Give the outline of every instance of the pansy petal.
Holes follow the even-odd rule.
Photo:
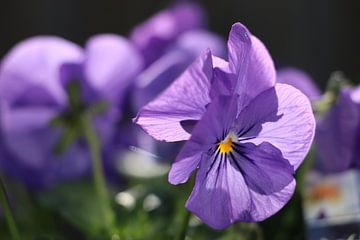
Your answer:
[[[289,201],[293,194],[295,189],[296,183],[293,176],[294,172],[294,168],[290,164],[282,155],[281,151],[269,143],[264,142],[257,146],[253,144],[249,143],[242,144],[241,151],[241,156],[236,156],[233,163],[237,161],[237,168],[241,170],[248,188],[251,199],[251,206],[248,218],[246,219],[239,219],[245,221],[261,221],[271,216],[280,210]]]
[[[273,61],[268,51],[263,43],[259,39],[254,36],[251,36],[251,45],[250,56],[249,64],[247,72],[247,83],[246,85],[247,87],[245,91],[249,96],[254,97],[260,93],[274,86],[276,82],[276,73]]]
[[[318,168],[326,172],[337,172],[346,170],[350,167],[356,144],[356,139],[359,121],[359,109],[357,105],[351,97],[351,93],[350,89],[342,89],[337,102],[323,117],[318,120],[315,139],[320,160]]]
[[[229,63],[223,59],[219,57],[213,55],[212,58],[213,66],[215,70],[215,68],[219,68],[223,71],[229,73],[231,72],[229,67]]]
[[[232,163],[241,171],[249,188],[254,191],[263,195],[270,195],[281,190],[293,181],[294,168],[290,164],[282,155],[281,151],[266,141],[257,146],[251,143],[247,143],[241,144],[237,147],[235,147],[236,151],[230,154],[230,159],[233,159]]]
[[[187,140],[191,135],[183,129],[181,125],[181,121],[190,120],[196,120],[200,119],[205,110],[206,105],[210,102],[209,94],[212,76],[212,69],[211,54],[208,50],[204,55],[200,56],[194,63],[159,96],[154,100],[141,109],[134,121],[138,124],[149,134],[158,140],[175,141]]]
[[[1,164],[8,174],[18,177],[30,186],[39,187],[49,186],[59,181],[82,176],[87,173],[90,168],[90,162],[88,152],[82,143],[76,142],[63,153],[58,155],[53,152],[61,136],[61,132],[60,128],[51,128],[50,123],[53,118],[58,116],[57,109],[40,107],[18,108],[13,109],[3,106],[1,110],[1,114],[2,140],[7,159],[3,160]]]
[[[250,194],[242,174],[227,161],[223,158],[219,158],[217,159],[213,159],[214,163],[213,165],[209,158],[208,161],[202,161],[197,174],[194,188],[186,204],[186,208],[197,216],[208,225],[216,229],[222,229],[227,227],[234,222],[241,219],[248,219],[250,214],[251,207]]]
[[[135,84],[135,88],[133,92],[133,100],[135,109],[138,110],[145,105],[151,101],[163,91],[185,70],[187,66],[191,64],[193,60],[187,53],[180,51],[170,51],[165,54],[154,62],[137,77]]]
[[[76,143],[62,155],[56,155],[52,154],[47,156],[46,162],[44,162],[40,165],[26,164],[19,158],[8,152],[5,148],[0,150],[1,155],[0,162],[1,167],[7,174],[19,179],[29,187],[36,188],[36,189],[50,187],[62,180],[68,180],[83,176],[89,172],[91,168],[91,162],[87,150],[82,146]],[[29,155],[27,159],[33,160],[34,155]]]
[[[118,104],[122,100],[124,92],[127,88],[133,82],[134,78],[142,68],[142,61],[140,56],[137,51],[131,43],[123,37],[112,34],[104,34],[92,37],[87,43],[85,49],[86,55],[85,68],[84,72],[86,79],[95,92],[99,95],[99,97]]]
[[[219,68],[214,68],[213,77],[214,75],[213,79],[210,92],[210,98],[213,99],[219,96],[231,96],[233,93],[233,84],[234,74],[230,73],[228,73]]]
[[[240,23],[237,23],[233,25],[229,35],[228,45],[229,55],[229,65],[231,72],[236,75],[236,90],[240,95],[244,102],[240,105],[246,106],[248,100],[256,96],[262,92],[274,86],[276,79],[276,74],[274,65],[271,56],[262,42],[254,36]]]
[[[309,150],[314,136],[315,124],[315,120],[309,100],[304,94],[290,85],[282,84],[276,84],[276,87],[263,92],[250,102],[250,103],[240,114],[238,120],[238,126],[242,127],[240,131],[243,138],[253,138],[249,141],[258,145],[264,142],[269,142],[281,151],[283,155],[296,170],[301,163]]]
[[[249,66],[251,46],[251,34],[246,27],[239,23],[233,25],[229,34],[228,45],[228,54],[229,68],[231,72],[236,76],[232,82],[234,91],[236,91],[243,99],[243,96],[248,95],[247,90],[248,86],[246,84],[248,83],[246,77]]]
[[[34,101],[35,105],[43,104],[44,105],[65,105],[66,99],[66,94],[60,82],[60,75],[59,73],[61,65],[65,63],[80,63],[83,59],[83,53],[80,47],[64,39],[58,37],[42,36],[28,39],[18,44],[6,55],[1,64],[0,75],[0,93],[1,99],[11,103],[22,102],[22,98],[26,98],[26,102],[30,102]]]
[[[11,109],[3,106],[1,110],[1,126],[5,145],[14,156],[25,165],[35,168],[41,168],[48,160],[48,153],[53,151],[55,145],[60,135],[59,129],[50,129],[50,121],[59,114],[55,109],[42,107],[22,108]]]
[[[197,168],[199,163],[201,160],[202,156],[201,152],[197,151],[197,149],[190,146],[189,145],[186,149],[191,151],[186,154],[186,156],[184,151],[183,150],[182,155],[177,156],[177,160],[173,163],[169,173],[168,180],[171,184],[175,185],[187,182],[188,179],[196,168]]]
[[[2,171],[6,172],[6,174],[10,176],[15,177],[25,183],[29,187],[33,187],[37,189],[40,187],[51,186],[56,180],[56,176],[48,174],[47,168],[43,164],[41,168],[33,168],[24,164],[6,150],[3,142],[2,144],[1,154],[0,160],[0,164]]]
[[[176,41],[169,49],[182,51],[192,55],[194,59],[203,53],[206,49],[210,49],[212,54],[218,57],[225,57],[226,53],[226,47],[225,40],[219,36],[215,34],[208,31],[202,30],[192,30],[182,34],[178,37]]]
[[[251,195],[252,203],[252,215],[249,221],[252,222],[257,222],[262,221],[270,217],[276,213],[284,207],[286,203],[290,200],[294,193],[296,186],[296,182],[294,178],[290,183],[281,190],[270,195],[264,195],[257,192],[251,189],[249,189]]]
[[[255,163],[256,158],[252,164],[257,164],[262,173],[266,172],[268,176],[273,185],[269,183],[261,187],[262,191],[260,191],[249,184],[249,176],[244,175],[244,171],[249,170],[248,166],[244,166],[238,167],[243,163],[243,159],[238,160],[238,165],[233,162],[234,160],[225,155],[221,155],[214,158],[205,159],[201,161],[196,180],[195,186],[191,195],[185,206],[211,227],[218,229],[222,229],[237,221],[242,221],[251,222],[264,220],[279,211],[288,201],[291,197],[295,188],[295,182],[292,176],[293,171],[289,164],[285,169],[285,173],[279,173],[282,178],[271,177],[272,172],[267,172],[275,170],[280,172],[283,168],[279,171],[275,166],[271,166],[274,162],[278,166],[280,161],[285,160],[274,156],[279,154],[268,150],[268,146],[261,146],[260,152],[266,153],[270,153],[271,157],[267,156],[265,160]],[[263,177],[258,173],[252,177],[252,181],[258,181],[258,187],[262,184]],[[270,186],[273,191],[269,192],[263,188]],[[253,153],[258,154],[257,149]]]
[[[180,34],[189,30],[197,28],[204,25],[204,12],[199,6],[193,3],[182,3],[160,12],[141,24],[135,27],[130,36],[131,40],[142,53],[144,57],[146,65],[150,64],[163,54],[168,45],[177,38]]]
[[[277,82],[279,83],[283,83],[291,85],[296,88],[298,89],[306,95],[310,100],[314,100],[318,99],[321,95],[321,92],[309,75],[306,74],[306,73],[295,68],[283,68],[285,69],[280,69],[277,73]]]

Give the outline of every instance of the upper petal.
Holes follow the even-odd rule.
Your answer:
[[[74,44],[64,39],[58,37],[42,36],[28,39],[16,45],[5,57],[2,61],[0,71],[0,93],[1,99],[9,102],[13,104],[20,102],[27,102],[27,104],[44,105],[54,104],[57,105],[65,105],[67,98],[66,94],[60,82],[60,67],[66,63],[81,63],[83,60],[83,53],[81,48]]]
[[[304,159],[309,150],[314,136],[315,126],[315,121],[311,106],[307,97],[295,88],[285,84],[276,84],[275,88],[265,91],[252,100],[248,106],[240,113],[237,125],[242,127],[241,131],[244,137],[253,137],[250,141],[258,145],[264,142],[269,142],[281,151],[284,157],[297,169]]]
[[[236,75],[234,86],[235,90],[240,96],[242,102],[241,105],[246,106],[249,100],[264,91],[274,86],[276,79],[276,74],[273,62],[271,56],[262,42],[248,31],[244,25],[237,23],[233,25],[229,35],[228,45],[229,57],[229,65],[230,71]]]
[[[205,107],[210,101],[209,93],[213,71],[212,70],[211,51],[208,51],[193,62],[181,76],[177,79],[162,93],[154,100],[141,109],[136,118],[135,123],[139,124],[146,132],[158,140],[175,141],[187,140],[191,135],[183,129],[181,125],[181,121],[188,120],[196,120],[200,119],[206,108]]]
[[[283,83],[291,85],[298,89],[306,95],[310,100],[314,100],[318,99],[321,95],[321,91],[311,78],[311,77],[304,72],[299,70],[295,68],[283,68],[285,69],[280,69],[277,73],[277,82],[279,83]]]
[[[92,37],[88,41],[85,49],[86,55],[84,75],[89,84],[98,95],[101,98],[117,104],[123,99],[124,92],[134,80],[134,78],[142,68],[142,61],[137,51],[131,43],[123,37],[113,34],[103,34]]]

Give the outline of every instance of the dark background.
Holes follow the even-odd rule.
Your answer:
[[[305,70],[323,87],[330,73],[335,70],[341,70],[356,83],[360,82],[360,0],[251,0],[202,0],[195,2],[200,2],[208,12],[210,29],[226,37],[231,25],[237,21],[241,21],[257,36],[266,44],[278,66],[295,66]],[[103,1],[85,0],[0,0],[0,58],[4,55],[15,43],[30,36],[42,34],[52,34],[62,36],[79,44],[83,44],[89,36],[97,33],[112,32],[127,35],[134,25],[143,21],[156,12],[175,1],[165,0],[107,0]]]

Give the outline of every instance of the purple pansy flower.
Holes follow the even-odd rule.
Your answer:
[[[24,180],[28,185],[37,186],[47,186],[61,180],[68,179],[80,176],[88,171],[90,164],[87,148],[81,139],[77,139],[61,155],[55,155],[54,150],[59,141],[66,131],[74,131],[69,133],[68,137],[79,129],[75,127],[67,129],[63,127],[50,127],[50,122],[54,119],[71,114],[70,101],[66,90],[71,81],[77,81],[82,87],[82,102],[87,106],[103,100],[107,101],[109,105],[108,110],[103,114],[96,117],[94,121],[104,143],[110,140],[114,125],[120,113],[118,106],[124,91],[142,67],[141,59],[135,48],[124,38],[110,34],[94,36],[87,43],[84,49],[64,39],[57,37],[44,36],[30,38],[16,45],[2,60],[0,70],[0,80],[1,128],[3,147],[3,151],[6,156],[1,158],[1,165],[7,172]]]
[[[341,89],[336,101],[324,115],[318,117],[317,122],[316,136],[315,140],[319,157],[319,161],[316,166],[322,171],[327,173],[344,171],[355,165],[359,164],[359,144],[360,136],[359,132],[360,122],[360,88],[352,89],[346,87]]]
[[[321,96],[321,91],[309,75],[302,71],[298,69],[294,68],[283,68],[277,71],[277,82],[279,83],[283,83],[291,85],[298,89],[302,92],[312,101],[318,100]]]
[[[360,168],[360,85],[359,85],[354,89],[352,90],[351,95],[352,100],[356,103],[358,112],[358,116],[357,121],[358,124],[355,130],[354,130],[356,133],[355,141],[354,152],[352,160],[352,166],[359,168]]]
[[[186,182],[194,170],[197,169],[196,183],[185,206],[213,228],[222,229],[237,221],[260,221],[272,215],[282,208],[292,195],[295,187],[294,172],[300,165],[308,151],[314,135],[315,122],[309,100],[298,90],[286,84],[276,84],[276,74],[272,60],[264,45],[241,24],[233,24],[228,41],[228,62],[214,56],[208,51],[194,62],[178,79],[157,98],[142,108],[135,120],[144,130],[158,140],[173,141],[188,140],[172,165],[169,175],[170,184],[178,184]]]

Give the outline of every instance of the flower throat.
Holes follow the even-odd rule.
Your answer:
[[[234,142],[235,144],[238,140],[236,135],[232,132],[230,132],[225,139],[218,143],[218,148],[221,154],[226,154],[232,152],[233,150]]]

